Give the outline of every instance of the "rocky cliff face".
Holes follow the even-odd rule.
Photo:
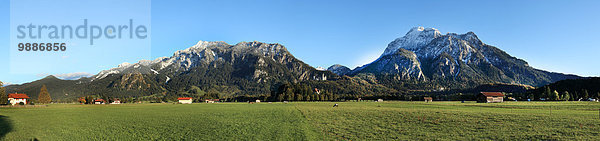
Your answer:
[[[345,66],[339,64],[335,64],[335,65],[330,66],[327,70],[339,75],[345,75],[352,71],[351,69]]]
[[[352,72],[353,74],[362,73],[367,73],[382,74],[393,75],[395,79],[408,80],[421,80],[425,81],[426,79],[421,68],[421,64],[415,53],[405,49],[401,48],[396,50],[392,53],[384,55],[375,61],[369,64],[362,67],[358,68]]]
[[[234,45],[230,45],[224,42],[211,42],[201,41],[189,48],[175,52],[172,57],[162,57],[152,61],[144,60],[134,64],[124,63],[115,68],[101,72],[93,77],[91,84],[95,81],[110,81],[111,86],[119,88],[136,89],[143,89],[155,85],[159,86],[164,90],[175,90],[184,89],[189,86],[201,86],[210,87],[214,85],[231,87],[238,94],[268,94],[273,84],[287,82],[297,82],[311,80],[319,81],[338,78],[338,76],[328,71],[320,71],[308,65],[297,59],[283,46],[279,44],[273,44],[258,42],[242,42]],[[150,83],[147,79],[154,80]]]
[[[434,83],[439,82],[456,84],[456,86],[462,86],[474,84],[495,83],[523,84],[537,86],[543,85],[560,80],[572,78],[578,78],[578,76],[554,73],[536,69],[531,67],[523,60],[510,56],[505,52],[493,46],[484,43],[472,32],[462,34],[450,33],[443,35],[435,28],[414,27],[405,36],[398,38],[391,42],[380,57],[375,61],[371,63],[353,70],[349,75],[354,75],[362,73],[368,73],[390,77],[396,80],[416,80],[429,83]]]

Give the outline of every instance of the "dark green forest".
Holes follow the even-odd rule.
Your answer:
[[[253,83],[246,87],[266,90],[270,92],[261,94],[249,93],[245,94],[239,86],[247,83],[231,85],[225,83],[220,85],[207,83],[195,85],[191,85],[184,83],[172,83],[166,88],[159,86],[151,86],[146,89],[128,89],[116,88],[107,81],[106,87],[91,86],[77,83],[82,80],[61,80],[52,76],[24,85],[7,87],[6,93],[27,93],[35,103],[42,85],[46,85],[53,102],[76,102],[82,99],[104,99],[108,100],[119,99],[123,102],[136,102],[140,101],[151,102],[174,102],[179,97],[193,97],[195,102],[201,102],[205,99],[218,99],[229,102],[241,102],[258,100],[267,101],[339,101],[360,99],[365,100],[374,100],[378,99],[393,100],[419,101],[426,97],[432,97],[437,101],[456,100],[474,100],[476,94],[482,91],[491,91],[504,92],[507,98],[511,97],[517,100],[541,100],[552,101],[567,100],[572,101],[594,99],[600,98],[600,77],[563,80],[536,88],[524,85],[500,84],[486,84],[464,89],[438,90],[412,90],[406,87],[402,87],[403,83],[411,84],[411,82],[402,82],[394,89],[378,83],[376,78],[364,79],[369,76],[343,76],[338,79],[324,81],[310,80],[293,83],[287,82],[270,83],[268,85]],[[210,79],[210,77],[201,77],[205,79]],[[209,82],[216,80],[203,80]]]

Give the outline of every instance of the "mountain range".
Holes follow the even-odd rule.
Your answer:
[[[359,74],[371,74],[376,76],[378,80],[388,80],[382,83],[392,87],[400,83],[413,82],[416,84],[427,84],[426,89],[447,89],[468,88],[483,84],[490,83],[522,84],[534,86],[542,86],[560,80],[581,78],[577,76],[551,72],[546,71],[533,68],[525,61],[512,56],[494,46],[489,45],[482,42],[475,33],[471,32],[463,34],[449,33],[442,35],[436,28],[414,27],[404,36],[396,39],[389,44],[382,55],[378,59],[373,62],[351,70],[346,67],[339,65],[333,65],[327,69],[339,75],[344,75],[355,76]]]
[[[15,91],[29,93],[34,97],[39,93],[39,87],[46,84],[53,99],[71,99],[87,95],[106,95],[117,97],[169,96],[174,97],[188,95],[191,91],[216,92],[223,96],[238,96],[271,95],[283,84],[305,83],[313,87],[323,89],[336,94],[347,94],[362,95],[391,93],[406,94],[412,91],[444,90],[473,88],[480,85],[494,83],[539,86],[560,80],[581,78],[578,76],[544,71],[530,67],[525,61],[511,56],[498,48],[484,43],[472,32],[461,34],[450,33],[443,35],[435,28],[414,27],[404,36],[396,39],[389,44],[382,55],[375,61],[360,67],[353,69],[340,65],[333,65],[326,70],[314,68],[296,58],[283,45],[258,42],[243,42],[232,45],[222,42],[199,41],[196,45],[176,52],[171,57],[163,57],[152,60],[143,60],[133,64],[124,63],[115,68],[102,71],[94,76],[73,80],[62,80],[52,76],[29,83],[8,86],[8,92]]]

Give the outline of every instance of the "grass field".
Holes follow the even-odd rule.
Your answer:
[[[396,139],[405,140],[596,140],[600,139],[600,103],[590,102],[509,102],[493,104],[449,102],[435,102],[431,103],[417,102],[339,102],[340,107],[332,108],[333,102],[293,102],[288,104],[280,103],[262,103],[258,104],[236,103],[201,104],[182,105],[178,104],[133,104],[111,105],[83,105],[53,104],[47,107],[31,108],[0,108],[0,137],[4,140],[28,140],[32,139],[47,140],[392,140]]]

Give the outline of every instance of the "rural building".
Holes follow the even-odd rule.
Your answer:
[[[257,99],[256,102],[256,103],[260,103],[261,101]]]
[[[94,102],[94,104],[104,104],[107,102],[105,100],[101,99],[96,99]]]
[[[383,99],[378,99],[377,102],[383,102]]]
[[[113,102],[109,104],[121,104],[121,103],[120,99],[115,99],[112,101]]]
[[[26,94],[22,94],[14,93],[13,94],[9,94],[8,97],[8,102],[12,105],[14,105],[22,103],[23,105],[28,104],[27,101],[30,97],[29,98]]]
[[[219,99],[205,99],[205,102],[208,103],[212,103],[219,102]]]
[[[505,95],[501,92],[480,92],[477,97],[477,102],[480,103],[496,103],[503,102],[503,99]]]
[[[432,102],[433,98],[432,100],[432,97],[424,97],[424,101],[427,102]]]
[[[192,104],[193,100],[191,97],[181,97],[179,98],[178,99],[178,103],[185,104]]]

